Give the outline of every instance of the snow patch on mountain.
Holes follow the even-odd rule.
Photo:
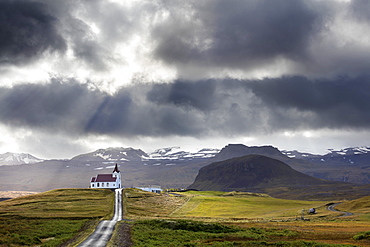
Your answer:
[[[76,157],[72,158],[72,160],[97,161],[108,162],[114,163],[115,162],[136,161],[141,161],[143,157],[147,156],[146,153],[139,149],[127,148],[118,147],[118,148],[99,149],[93,152],[76,156]]]
[[[282,152],[282,153],[290,158],[304,159],[315,158],[313,157],[318,157],[319,155],[312,154],[310,153],[306,153],[300,152],[296,150],[290,151],[284,150],[280,152]]]
[[[370,147],[362,146],[360,147],[354,147],[346,148],[339,150],[327,149],[331,152],[328,152],[333,155],[352,155],[365,154],[370,153]]]
[[[147,157],[143,157],[143,159],[148,160],[182,160],[201,159],[205,159],[214,157],[218,152],[219,154],[220,149],[216,149],[206,148],[200,150],[196,152],[186,151],[183,150],[179,147],[167,147],[169,148],[164,148],[158,149],[151,153],[149,153]]]
[[[0,166],[3,165],[14,165],[27,164],[31,164],[41,162],[44,160],[35,157],[29,154],[25,153],[14,153],[6,152],[8,153],[0,154]]]

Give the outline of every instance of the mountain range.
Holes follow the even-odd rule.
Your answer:
[[[90,178],[99,173],[110,173],[117,162],[122,173],[122,183],[124,187],[155,185],[159,185],[165,188],[185,188],[193,183],[201,168],[212,163],[249,155],[261,155],[278,160],[288,165],[295,170],[315,178],[360,184],[370,184],[370,147],[347,148],[339,151],[331,150],[325,155],[312,154],[295,151],[281,151],[275,147],[267,146],[250,147],[240,144],[230,144],[221,149],[202,149],[197,152],[190,152],[182,150],[178,147],[162,148],[148,154],[140,149],[128,148],[114,148],[100,149],[93,152],[82,154],[66,160],[43,160],[30,155],[13,154],[13,157],[18,157],[17,162],[12,161],[10,153],[0,155],[0,190],[10,190],[43,191],[56,188],[88,187]]]
[[[196,152],[185,151],[178,147],[171,147],[158,149],[153,152],[147,153],[139,149],[119,147],[115,148],[99,149],[93,152],[88,153],[75,156],[70,160],[76,160],[89,161],[89,160],[110,162],[111,161],[138,161],[155,160],[159,161],[203,159],[212,158],[216,156],[215,160],[219,160],[251,154],[260,154],[270,156],[280,156],[284,155],[290,158],[300,159],[318,163],[326,163],[331,164],[335,163],[342,164],[344,163],[365,165],[370,164],[370,147],[352,147],[339,150],[328,149],[329,153],[322,155],[300,152],[296,150],[292,151],[284,150],[280,150],[271,146],[246,146],[242,144],[228,144],[224,149],[204,148]],[[9,165],[32,164],[44,161],[45,160],[26,153],[14,153],[8,152],[0,155],[0,166],[5,165]]]

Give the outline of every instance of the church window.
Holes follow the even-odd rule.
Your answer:
[[[107,182],[106,186],[109,187],[109,183]]]
[[[97,183],[97,187],[99,187],[99,183]]]

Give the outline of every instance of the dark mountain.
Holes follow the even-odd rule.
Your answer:
[[[278,187],[289,186],[302,186],[327,184],[327,181],[322,180],[308,176],[293,169],[289,166],[281,161],[260,155],[249,155],[240,157],[213,163],[204,167],[199,170],[199,173],[194,182],[189,188],[201,190],[219,190],[223,191],[242,190],[258,190],[264,188],[278,186]]]
[[[249,147],[242,144],[230,144],[221,149],[221,151],[211,160],[217,161],[226,160],[231,158],[240,157],[247,155],[252,154],[262,155],[270,157],[285,157],[285,155],[281,153],[278,149],[272,146],[253,146]]]
[[[235,158],[210,164],[201,168],[193,184],[191,184],[187,189],[226,191],[234,191],[263,192],[275,197],[290,199],[321,200],[328,200],[341,198],[352,199],[367,195],[370,191],[370,185],[366,186],[361,186],[348,183],[329,181],[318,179],[299,172],[293,169],[288,165],[278,160],[260,155],[248,155],[241,157]]]
[[[357,148],[349,148],[338,151],[330,150],[330,153],[323,155],[317,155],[295,151],[288,151],[280,152],[277,148],[270,146],[250,147],[240,144],[230,144],[225,147],[213,158],[209,161],[220,161],[229,159],[235,157],[240,157],[251,154],[263,155],[272,158],[277,159],[287,164],[296,170],[303,173],[317,178],[334,181],[348,182],[360,184],[370,184],[370,148],[363,147]]]

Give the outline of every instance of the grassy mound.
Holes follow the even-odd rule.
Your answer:
[[[99,219],[103,217],[111,217],[113,209],[114,195],[113,191],[107,190],[79,189],[60,189],[0,202],[0,246],[21,245],[57,246],[78,235],[81,237],[89,233]],[[89,232],[84,233],[85,229]]]

